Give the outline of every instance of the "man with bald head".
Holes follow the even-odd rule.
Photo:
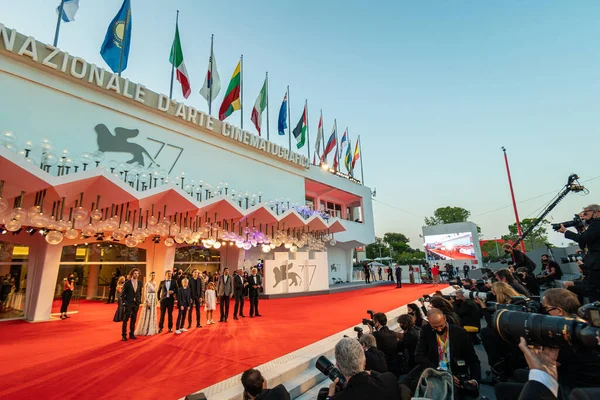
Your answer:
[[[466,331],[462,328],[448,323],[442,311],[434,308],[427,313],[429,324],[422,326],[415,357],[416,366],[403,381],[414,392],[422,371],[428,368],[438,369],[448,371],[453,375],[455,387],[455,398],[460,400],[466,393],[466,389],[460,382],[457,375],[465,372],[468,376],[467,382],[470,388],[476,388],[481,378],[480,363],[475,351]]]
[[[243,275],[243,271],[240,267],[234,274],[234,297],[235,303],[233,317],[234,320],[238,320],[237,314],[239,310],[239,316],[243,318],[245,317],[243,313],[244,301],[244,296],[245,288],[248,284]]]

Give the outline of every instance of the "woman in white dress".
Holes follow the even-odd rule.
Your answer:
[[[209,282],[207,289],[205,292],[205,306],[207,325],[216,323],[212,320],[213,312],[216,308],[216,297],[215,286],[213,282]]]
[[[152,271],[150,278],[145,287],[146,293],[146,300],[142,307],[142,312],[135,333],[136,336],[149,336],[158,333],[157,320],[157,285],[155,279],[155,273]]]

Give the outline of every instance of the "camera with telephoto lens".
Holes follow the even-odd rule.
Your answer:
[[[366,311],[370,316],[372,320],[373,318],[373,316],[375,312],[372,310],[368,310]]]
[[[510,304],[504,304],[488,301],[486,304],[488,308],[492,311],[504,310],[525,312],[532,313],[539,313],[541,309],[540,302],[524,296],[512,296]]]
[[[495,300],[495,295],[491,292],[483,292],[475,291],[463,290],[462,292],[464,297],[468,299],[472,299],[474,300],[478,298],[483,301],[486,302]]]
[[[372,327],[374,327],[374,321],[366,318],[363,318],[362,320],[362,324],[364,325],[368,325]]]
[[[345,378],[342,374],[328,358],[324,356],[320,356],[317,360],[315,365],[318,370],[326,376],[333,381],[339,377],[339,381],[337,385],[340,389],[345,389],[347,384]]]
[[[585,226],[584,222],[583,221],[578,214],[575,214],[573,219],[572,220],[559,223],[555,224],[552,224],[552,229],[556,231],[558,231],[562,224],[565,228],[574,227],[579,231],[582,230]]]
[[[561,317],[515,311],[504,309],[496,311],[492,317],[492,327],[505,342],[517,344],[522,336],[530,344],[534,344],[546,347],[558,347],[566,345],[583,350],[589,349],[600,350],[600,302],[596,302],[581,307],[578,311],[578,316],[587,320],[569,317]]]
[[[456,299],[456,293],[452,293],[454,294],[446,295],[442,295],[442,299],[443,298],[446,300],[451,301],[449,300],[455,301]]]

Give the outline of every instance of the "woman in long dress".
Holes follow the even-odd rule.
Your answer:
[[[124,311],[124,307],[123,302],[121,296],[125,282],[125,278],[124,276],[120,276],[117,283],[116,293],[117,293],[118,304],[113,320],[115,322],[121,322],[123,321]]]
[[[135,333],[136,336],[149,336],[158,333],[157,318],[157,285],[155,279],[155,273],[151,272],[150,280],[146,283],[146,301],[142,308],[141,318],[139,320]]]

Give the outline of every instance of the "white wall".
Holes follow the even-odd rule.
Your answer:
[[[329,285],[333,283],[332,278],[342,279],[344,282],[352,280],[350,276],[352,268],[352,250],[347,250],[339,246],[329,246],[327,250],[328,258]],[[335,263],[336,271],[332,271],[332,265]]]

